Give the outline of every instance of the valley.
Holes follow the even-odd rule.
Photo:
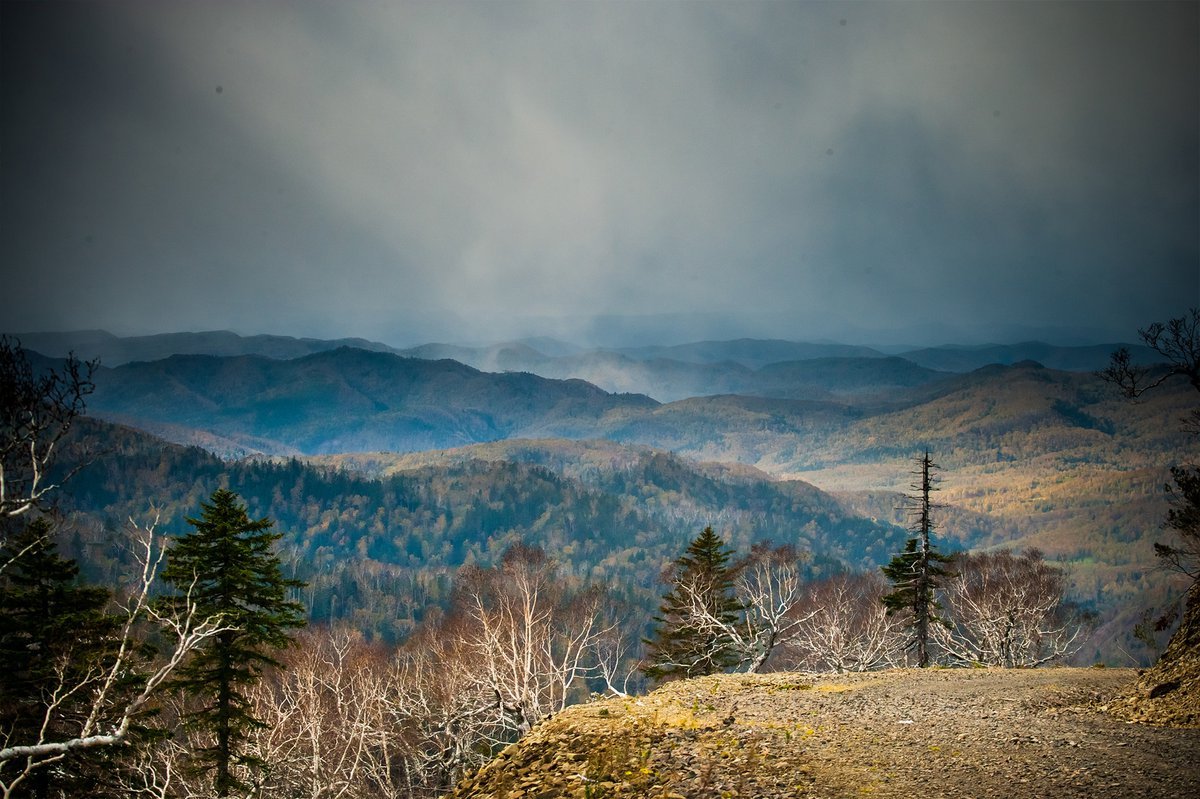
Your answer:
[[[1171,601],[1173,577],[1156,569],[1152,548],[1166,509],[1167,467],[1191,457],[1178,423],[1195,401],[1182,385],[1130,404],[1090,372],[1056,370],[1028,360],[959,372],[936,372],[875,350],[743,341],[604,354],[639,365],[656,385],[687,368],[770,377],[779,396],[712,393],[663,403],[644,394],[612,393],[580,379],[480,370],[455,360],[423,360],[386,351],[304,343],[308,351],[283,360],[252,351],[280,341],[218,338],[219,348],[240,354],[197,353],[99,368],[89,410],[95,416],[203,450],[174,450],[135,434],[92,428],[95,448],[120,438],[130,474],[76,503],[79,512],[120,519],[153,500],[138,474],[150,469],[161,475],[153,501],[177,524],[199,496],[197,474],[228,475],[256,513],[278,519],[299,562],[313,574],[314,617],[361,613],[368,600],[347,597],[400,572],[410,586],[407,611],[385,602],[399,621],[389,627],[380,609],[363,626],[386,638],[400,637],[457,566],[469,561],[490,562],[509,540],[524,539],[554,551],[580,576],[626,587],[629,601],[646,608],[656,601],[655,577],[699,528],[712,523],[742,552],[757,540],[796,544],[813,553],[812,570],[877,568],[899,547],[907,521],[897,509],[911,482],[911,458],[928,447],[941,467],[937,536],[947,550],[999,547],[1036,548],[1068,569],[1073,599],[1098,613],[1099,627],[1083,656],[1127,665],[1147,657],[1129,633],[1146,607]],[[1027,347],[980,353],[1014,357],[1031,348],[1075,364],[1098,356],[1094,349]],[[598,357],[543,345],[542,363]],[[473,351],[428,347],[423,354],[469,356]],[[217,348],[194,333],[190,349]]]

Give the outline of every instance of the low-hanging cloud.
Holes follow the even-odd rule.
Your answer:
[[[6,300],[9,328],[105,326],[140,332],[189,326],[326,335],[484,339],[539,332],[579,335],[597,315],[712,320],[712,330],[793,337],[916,330],[923,319],[978,338],[1017,328],[1127,330],[1200,301],[1195,4],[321,3],[118,3],[71,9],[75,28],[32,10],[5,11],[5,74],[31,69],[31,86],[5,85],[5,174],[17,176],[4,196],[6,261],[29,276]],[[32,27],[46,35],[35,44],[9,45]],[[76,47],[74,66],[54,63],[67,47]]]

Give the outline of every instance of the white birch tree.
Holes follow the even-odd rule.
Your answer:
[[[25,352],[16,341],[0,335],[0,517],[20,516],[45,506],[52,492],[60,487],[62,480],[52,481],[50,473],[62,441],[85,408],[85,398],[95,389],[91,378],[96,362],[81,362],[71,354],[59,368],[35,372]]]
[[[752,672],[760,672],[776,649],[789,643],[816,611],[802,609],[804,594],[802,564],[806,556],[790,546],[772,548],[768,542],[754,546],[749,557],[733,567],[733,596],[742,613],[736,615],[724,612],[711,601],[711,591],[705,575],[679,581],[677,593],[684,601],[686,626],[699,632],[702,639],[712,641],[735,656],[737,669]]]
[[[807,613],[801,626],[787,641],[785,663],[791,668],[815,671],[858,672],[904,665],[907,639],[907,621],[902,617],[888,612],[882,601],[889,587],[881,575],[874,573],[839,575],[808,585],[803,605]]]
[[[535,723],[563,709],[571,699],[573,689],[582,689],[582,682],[596,672],[594,650],[604,631],[599,621],[602,593],[594,587],[572,591],[558,575],[556,565],[539,549],[517,544],[508,549],[495,569],[467,568],[460,572],[456,612],[462,615],[465,639],[482,664],[482,674],[488,691],[493,694],[505,724],[518,736],[524,735]]]
[[[165,691],[164,684],[186,658],[205,641],[227,629],[219,618],[200,618],[190,591],[186,591],[174,613],[162,613],[151,601],[154,583],[166,552],[155,536],[155,525],[140,527],[130,521],[140,572],[136,586],[119,603],[124,620],[115,638],[112,656],[101,662],[81,665],[60,661],[54,669],[55,680],[44,690],[39,730],[30,740],[14,740],[9,732],[0,732],[0,798],[9,799],[32,774],[62,762],[74,753],[121,744],[128,740],[131,728],[140,713]],[[166,641],[165,655],[150,663],[143,663],[139,644],[147,624],[156,628]],[[140,672],[139,686],[131,693],[122,689],[129,676]],[[74,708],[70,714],[65,713],[69,705]]]
[[[1067,578],[1063,570],[1046,563],[1039,551],[1032,549],[1018,555],[1005,551],[959,555],[955,560],[956,573],[945,580],[942,587],[945,622],[930,629],[944,657],[954,664],[977,664],[1006,667],[1034,667],[1064,659],[1077,649],[1084,639],[1085,626],[1066,601]]]

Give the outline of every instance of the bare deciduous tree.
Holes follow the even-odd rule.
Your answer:
[[[1112,353],[1109,366],[1097,375],[1103,379],[1117,386],[1126,397],[1135,400],[1177,376],[1186,379],[1193,388],[1200,392],[1200,308],[1192,308],[1183,316],[1171,319],[1167,323],[1155,322],[1137,332],[1145,345],[1163,359],[1165,366],[1142,366],[1135,364],[1128,348],[1122,347]],[[1183,430],[1200,436],[1200,409],[1194,409],[1183,421]]]
[[[1193,463],[1174,466],[1171,470],[1175,487],[1167,486],[1173,505],[1163,526],[1178,536],[1178,543],[1154,543],[1155,552],[1167,565],[1188,575],[1192,581],[1184,596],[1179,626],[1150,674],[1161,676],[1182,658],[1193,658],[1200,649],[1200,467]],[[1134,398],[1176,376],[1186,377],[1192,387],[1200,391],[1200,308],[1191,308],[1187,314],[1163,324],[1156,322],[1138,332],[1142,340],[1167,361],[1167,369],[1154,378],[1152,370],[1134,366],[1128,351],[1123,348],[1113,353],[1110,367],[1099,376],[1117,385],[1128,397]],[[1183,421],[1183,430],[1200,436],[1200,408],[1195,408]],[[1178,611],[1166,610],[1154,624],[1158,629],[1168,627]]]
[[[344,628],[302,634],[296,651],[286,658],[285,667],[251,688],[251,700],[264,725],[255,732],[251,744],[254,756],[271,765],[259,790],[268,795],[286,795],[302,799],[347,799],[378,789],[374,747],[387,742],[385,725],[386,663],[362,643],[360,634]]]
[[[1167,323],[1155,322],[1137,332],[1145,345],[1165,359],[1168,368],[1161,370],[1134,365],[1129,348],[1122,347],[1112,354],[1109,366],[1098,375],[1118,386],[1127,397],[1136,399],[1146,392],[1161,385],[1172,377],[1183,376],[1200,392],[1200,308],[1192,308],[1183,316],[1171,319]]]
[[[604,684],[607,695],[625,697],[630,695],[631,684],[636,682],[644,663],[631,655],[639,640],[634,631],[626,629],[627,625],[620,618],[623,614],[613,608],[612,604],[606,603],[600,634],[594,640],[594,651],[596,663],[596,675]]]
[[[488,682],[489,671],[474,647],[464,619],[451,617],[423,626],[398,652],[392,663],[386,696],[388,717],[396,735],[399,782],[411,797],[445,791],[464,772],[482,765],[493,745],[503,740],[504,721],[502,712]]]
[[[773,548],[768,543],[754,545],[749,557],[735,566],[734,596],[743,611],[739,618],[715,612],[706,585],[695,581],[680,581],[677,592],[685,601],[688,624],[737,656],[740,668],[750,672],[759,672],[777,648],[790,642],[816,611],[802,611],[803,587],[801,565],[806,555],[789,546]]]
[[[62,482],[51,482],[49,476],[60,443],[85,408],[85,398],[95,389],[91,377],[97,362],[81,362],[71,354],[59,368],[35,373],[25,352],[16,341],[0,335],[0,517],[19,516],[44,505],[50,495]]]
[[[1066,576],[1062,570],[1046,563],[1038,550],[1028,550],[1019,556],[1007,551],[959,555],[955,561],[957,572],[943,584],[946,624],[932,627],[934,637],[944,655],[956,664],[977,664],[1006,667],[1035,667],[1067,657],[1083,640],[1084,624],[1066,603]]]
[[[852,672],[899,666],[904,663],[907,638],[907,622],[903,617],[888,613],[881,600],[888,590],[887,582],[877,572],[839,575],[808,585],[802,609],[806,619],[791,637],[785,650],[785,662],[791,667],[817,671]]]
[[[465,640],[481,660],[484,678],[507,726],[518,736],[523,735],[537,722],[567,706],[573,689],[595,672],[594,647],[604,631],[599,623],[602,594],[596,587],[572,591],[558,575],[556,565],[539,549],[517,544],[506,550],[499,565],[492,569],[468,568],[461,571],[456,606],[463,619]]]

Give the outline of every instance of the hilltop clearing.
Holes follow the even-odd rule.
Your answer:
[[[1034,670],[903,670],[847,675],[721,675],[671,683],[643,698],[614,699],[573,707],[542,725],[457,787],[458,799],[557,797],[646,797],[699,799],[703,797],[916,797],[1188,797],[1200,795],[1200,730],[1128,724],[1106,713],[1108,700],[1135,678],[1132,670],[1064,669]]]

